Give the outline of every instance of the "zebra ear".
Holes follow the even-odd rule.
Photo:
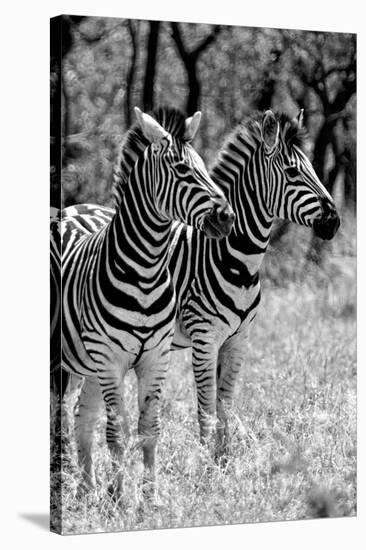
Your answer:
[[[297,122],[299,128],[301,128],[303,127],[304,113],[304,109],[301,109],[298,114],[296,118],[296,122]]]
[[[200,124],[201,117],[201,113],[202,112],[198,111],[194,113],[194,115],[186,119],[185,124],[185,130],[184,139],[187,141],[192,141],[194,138],[196,134]]]
[[[278,144],[279,134],[279,124],[274,114],[271,110],[267,110],[264,114],[262,122],[262,126],[261,130],[262,134],[262,139],[264,143],[266,152],[271,153]]]
[[[147,114],[143,112],[136,106],[134,109],[138,123],[144,135],[151,143],[155,143],[159,141],[164,137],[168,135],[168,133],[154,118]]]

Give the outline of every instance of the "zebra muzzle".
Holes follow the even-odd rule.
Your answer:
[[[220,239],[226,237],[230,234],[236,217],[231,207],[227,204],[224,206],[220,206],[218,205],[214,206],[210,213],[205,217],[203,224],[202,229],[205,233],[207,237],[212,238]]]
[[[314,221],[313,227],[315,234],[319,237],[324,240],[329,240],[333,238],[338,230],[340,224],[340,220],[337,212],[335,208],[329,201],[325,199],[322,203],[322,217],[319,219]]]

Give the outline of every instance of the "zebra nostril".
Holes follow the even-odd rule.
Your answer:
[[[230,210],[232,209],[225,209],[223,210],[218,212],[218,219],[219,221],[224,223],[227,222],[233,222],[234,218],[235,220],[235,214]]]

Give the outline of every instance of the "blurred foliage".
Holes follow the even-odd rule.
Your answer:
[[[300,108],[305,108],[305,121],[309,131],[311,154],[316,170],[327,187],[338,196],[338,206],[347,203],[354,209],[356,194],[356,35],[349,34],[198,24],[161,22],[159,26],[148,21],[90,17],[69,18],[64,21],[63,35],[69,37],[66,51],[62,51],[62,133],[63,137],[62,202],[64,206],[81,202],[91,202],[111,205],[111,173],[121,139],[134,119],[132,110],[135,105],[145,108],[146,98],[153,105],[170,104],[187,111],[191,105],[203,111],[201,127],[195,145],[207,163],[212,163],[226,136],[243,117],[258,109],[272,108],[295,116]],[[156,47],[156,59],[148,48]],[[51,65],[51,78],[54,83],[55,76]]]

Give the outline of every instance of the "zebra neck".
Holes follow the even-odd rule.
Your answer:
[[[267,202],[267,189],[262,166],[261,153],[258,147],[244,147],[244,142],[239,141],[236,148],[223,153],[218,164],[214,168],[211,175],[214,180],[224,192],[236,215],[234,227],[228,239],[231,247],[241,252],[244,256],[257,255],[262,256],[267,249],[274,216],[268,211]]]
[[[116,277],[122,281],[129,280],[145,286],[151,286],[159,280],[165,280],[168,275],[168,259],[169,237],[172,225],[170,221],[160,219],[155,211],[151,210],[150,203],[142,196],[133,196],[127,189],[119,207],[108,229],[107,243],[107,260]]]

